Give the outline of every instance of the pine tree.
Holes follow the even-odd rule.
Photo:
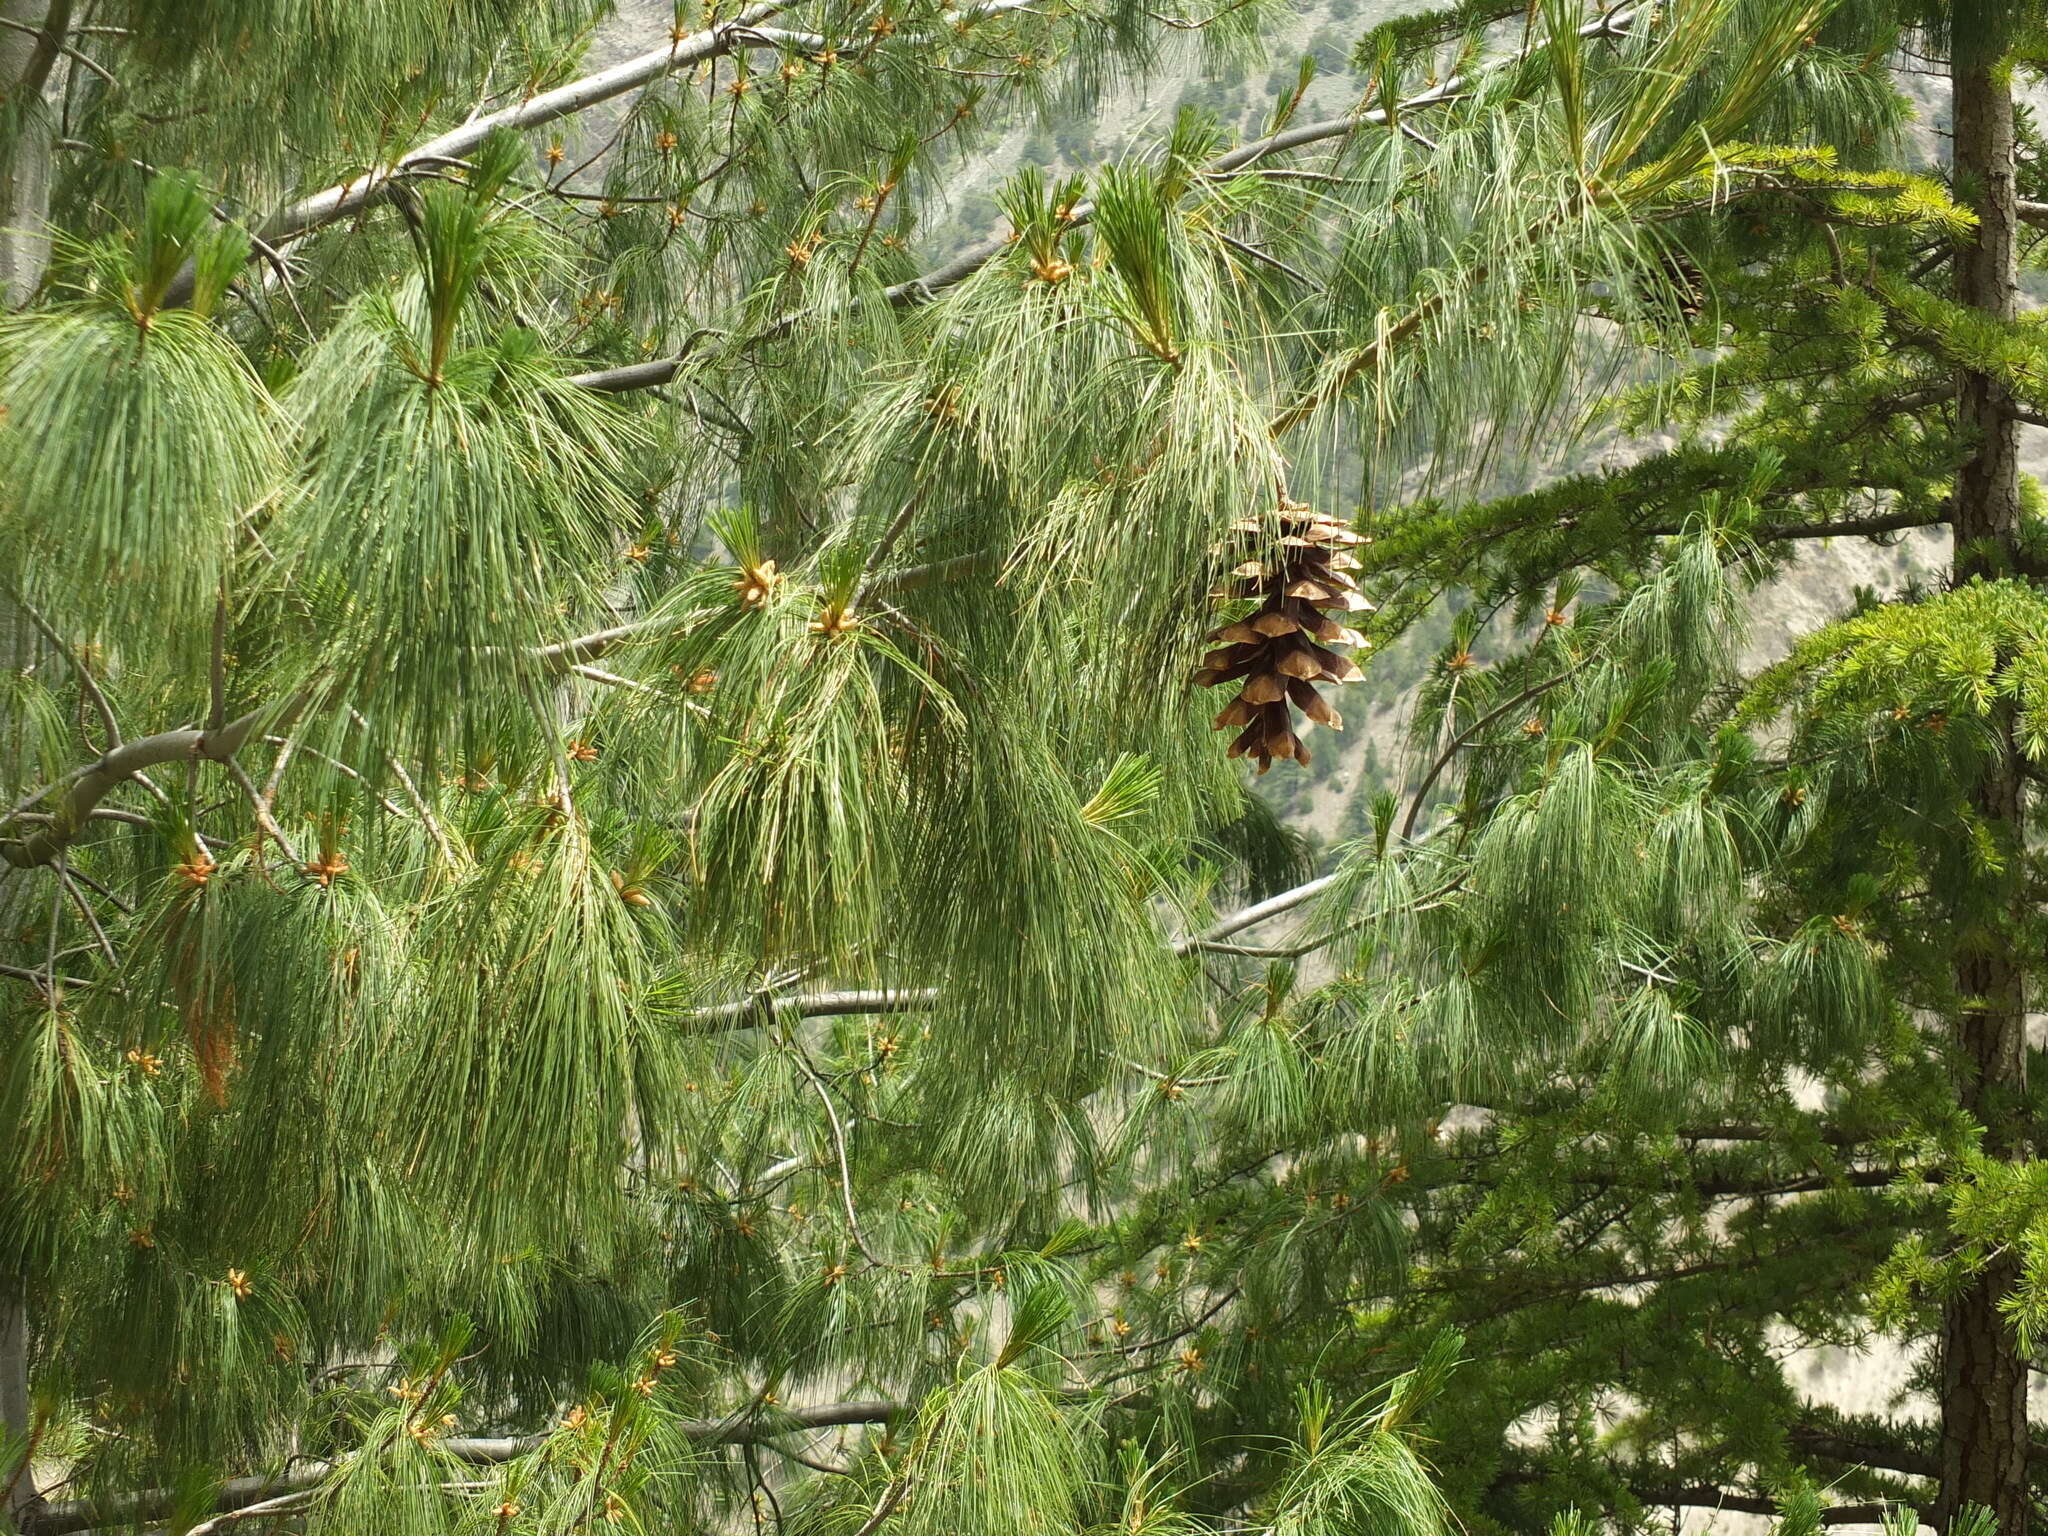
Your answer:
[[[1461,6],[1360,43],[1371,90],[1354,111],[1300,121],[1310,70],[1234,139],[1199,112],[1083,184],[1022,174],[1003,190],[1005,229],[920,267],[964,156],[1202,47],[1242,75],[1270,7],[1025,6],[1008,0],[725,8],[683,12],[627,62],[585,73],[596,0],[0,0],[0,569],[7,586],[0,1423],[15,1528],[226,1530],[243,1517],[316,1532],[786,1526],[874,1535],[1101,1529],[1428,1534],[1475,1521],[1585,1528],[1566,1504],[1633,1521],[1644,1463],[1597,1476],[1588,1374],[1553,1464],[1517,1456],[1485,1263],[1603,1264],[1602,1227],[1549,1250],[1528,1213],[1562,1180],[1639,1199],[1657,1252],[1723,1238],[1695,1204],[1740,1187],[1804,1189],[1789,1138],[1712,1137],[1741,1169],[1699,1172],[1674,1152],[1670,1118],[1724,1069],[1784,1105],[1785,1071],[1835,1063],[1881,1002],[1920,1001],[1875,964],[1854,912],[1801,913],[1816,848],[1757,863],[1747,814],[1783,801],[1709,712],[1725,705],[1735,538],[1780,491],[1765,450],[1688,448],[1589,495],[1375,518],[1376,543],[1289,500],[1345,505],[1344,462],[1470,455],[1560,431],[1615,382],[1586,313],[1640,347],[1682,349],[1701,278],[1754,290],[1758,339],[1798,294],[1753,276],[1728,211],[1943,250],[1970,225],[1944,189],[1833,151],[1895,118],[1885,21],[1817,0]],[[1543,590],[1538,639],[1513,667],[1476,668],[1471,624],[1434,684],[1452,732],[1399,827],[1314,880],[1227,757],[1195,692],[1223,548],[1259,758],[1301,755],[1363,598],[1383,639],[1457,586]],[[1924,376],[1973,367],[2020,390],[2025,341],[1909,291],[1894,325]],[[1795,414],[1814,450],[1873,397],[1852,293],[1817,340],[1837,376]],[[1786,1219],[1873,1250],[1962,1174]],[[1729,1299],[1751,1372],[1689,1407],[1734,1417],[1755,1380],[1770,1298]],[[1899,511],[1928,522],[1933,487],[1961,460],[1888,456]],[[1688,1451],[1723,1472],[1784,1467],[1788,1442]],[[1716,1347],[1645,1314],[1615,1326],[1698,1360]],[[1733,349],[1729,388],[1774,397],[1757,341]],[[1444,1104],[1500,1097],[1507,1118],[1444,1133]],[[1416,816],[1455,773],[1455,833]],[[1927,1277],[1889,1248],[1898,1307]]]

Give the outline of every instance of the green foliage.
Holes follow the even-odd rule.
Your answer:
[[[280,469],[280,426],[275,406],[211,314],[247,246],[235,230],[215,229],[208,204],[188,180],[167,176],[156,180],[137,230],[75,250],[67,300],[47,311],[0,319],[0,386],[8,405],[0,436],[0,532],[13,578],[33,600],[80,616],[91,635],[121,646],[161,643],[169,615],[174,633],[187,633],[213,605],[227,573],[239,524],[273,492]],[[191,304],[166,308],[166,291],[188,262],[197,269]]]
[[[1086,124],[1106,84],[1184,62],[1173,38],[1200,32],[1221,94],[1242,90],[1271,7],[843,5],[680,14],[648,40],[644,80],[579,123],[561,100],[604,6],[130,2],[94,8],[42,122],[60,261],[32,304],[0,322],[0,565],[6,591],[0,1305],[25,1300],[36,1408],[6,1443],[70,1521],[194,1524],[258,1489],[277,1522],[320,1534],[781,1528],[823,1536],[1642,1529],[1668,1493],[1711,1481],[1781,1494],[1787,1530],[1817,1528],[1819,1467],[1848,1497],[1897,1493],[1898,1434],[1847,1471],[1816,1444],[1781,1349],[1908,1328],[2011,1250],[2023,1258],[2009,1311],[2031,1343],[2043,1313],[2037,1180],[1984,1145],[1922,1021],[1961,1007],[1956,967],[1995,935],[2032,937],[2033,838],[1989,818],[1969,786],[2008,724],[2036,757],[2048,726],[2024,547],[2006,579],[1866,605],[1745,678],[1744,616],[1801,537],[1932,523],[1973,443],[1940,394],[1960,366],[2038,394],[2038,326],[1989,322],[1936,290],[1936,266],[1976,226],[1945,187],[1885,161],[1904,112],[1883,68],[1897,18],[1802,0],[1698,0],[1604,27],[1579,4],[1461,6],[1368,35],[1373,107],[1346,135],[1301,127],[1310,66],[1277,74],[1257,151],[1195,108],[1085,177],[1021,173],[993,198],[1009,227],[960,261],[934,237],[979,142]],[[1292,497],[1355,512],[1386,681],[1416,681],[1414,769],[1356,789],[1328,869],[1223,758],[1188,682],[1242,550]],[[1594,421],[1672,438],[1625,468],[1500,497],[1502,478]]]

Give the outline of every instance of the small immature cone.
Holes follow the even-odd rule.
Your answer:
[[[1364,676],[1355,664],[1329,646],[1363,646],[1365,637],[1329,615],[1370,612],[1373,608],[1346,573],[1358,564],[1345,550],[1366,540],[1339,520],[1284,499],[1277,516],[1279,547],[1268,559],[1243,559],[1230,569],[1218,598],[1260,598],[1258,611],[1207,636],[1218,648],[1208,652],[1194,678],[1199,685],[1213,687],[1244,680],[1238,696],[1216,717],[1215,728],[1237,730],[1228,755],[1254,757],[1262,774],[1276,757],[1307,765],[1311,759],[1294,728],[1293,707],[1311,722],[1339,730],[1342,722],[1316,684],[1353,682]],[[1270,526],[1258,517],[1233,523],[1231,554],[1257,553]]]

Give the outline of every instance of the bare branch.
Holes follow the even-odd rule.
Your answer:
[[[396,179],[418,163],[464,157],[478,147],[495,129],[529,129],[565,118],[726,52],[748,40],[751,28],[779,12],[777,3],[751,5],[737,17],[496,112],[477,117],[416,147],[385,167],[372,168],[280,211],[259,232],[274,248],[383,199]]]
[[[266,712],[259,710],[228,723],[216,732],[190,726],[163,732],[120,745],[62,781],[71,785],[53,822],[22,839],[0,841],[0,855],[19,868],[47,864],[77,837],[101,799],[126,780],[151,767],[182,761],[201,760],[225,762],[244,745]]]
[[[736,1416],[687,1422],[680,1427],[689,1438],[710,1446],[766,1440],[795,1431],[886,1423],[906,1412],[905,1404],[884,1400],[857,1400],[790,1409],[754,1405]],[[48,1503],[21,1518],[22,1536],[67,1536],[96,1527],[133,1524],[163,1518],[176,1506],[177,1492],[162,1487],[98,1500],[85,1499]],[[332,1476],[339,1463],[314,1461],[279,1476],[232,1479],[221,1486],[215,1500],[216,1514],[254,1513],[259,1506],[281,1507],[280,1500],[301,1498]],[[438,1447],[459,1461],[480,1465],[503,1463],[532,1453],[545,1443],[546,1436],[494,1438],[455,1437],[438,1442]]]

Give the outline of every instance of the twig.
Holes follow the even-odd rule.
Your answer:
[[[267,810],[273,805],[284,773],[297,748],[297,736],[287,736],[277,743],[280,749],[259,796],[261,805]],[[267,743],[274,738],[265,737]]]
[[[135,909],[133,905],[125,900],[111,889],[90,875],[67,865],[68,872],[73,879],[81,882],[111,902],[125,915],[132,915]],[[154,825],[141,818],[135,818],[145,825]]]
[[[460,861],[452,843],[410,776],[396,758],[387,754],[386,760],[434,841],[444,861],[452,868],[460,867]]]
[[[101,951],[111,970],[119,970],[120,964],[118,956],[96,915],[73,882],[61,855],[53,868],[57,878],[90,928]]]
[[[48,995],[47,984],[51,974],[42,969],[33,969],[0,963],[0,976],[27,982]],[[58,974],[54,979],[61,986],[85,988],[93,984],[89,979]]]
[[[151,779],[146,772],[138,770],[130,777],[151,797],[166,809],[172,809],[172,803],[168,794]],[[96,808],[94,815],[101,814]]]
[[[1221,230],[1216,230],[1215,234],[1222,243],[1241,254],[1281,272],[1306,286],[1312,285],[1312,280],[1290,264]]]
[[[239,763],[229,760],[225,765],[231,777],[248,797],[256,821],[261,831],[272,839],[290,862],[297,868],[303,862],[270,811],[262,791]]]
[[[575,663],[568,668],[574,674],[605,685],[648,694],[658,694],[660,690],[643,683],[582,663]]]
[[[925,488],[921,488],[901,508],[868,555],[847,606],[849,611],[857,613],[879,570],[912,521],[926,494]]]
[[[887,1488],[868,1519],[853,1536],[872,1536],[894,1510],[909,1489],[911,1479],[907,1470]]]
[[[63,889],[61,880],[54,880],[49,923],[49,942],[44,978],[44,989],[47,996],[53,1003],[59,995],[56,977],[56,963],[59,957],[58,946]],[[61,861],[63,851],[59,848],[57,856]]]
[[[351,766],[329,755],[298,743],[294,739],[267,734],[262,738],[266,744],[303,751],[320,760],[344,776],[359,783],[368,784],[362,774]],[[411,814],[379,792],[372,790],[372,793],[387,813],[402,820],[411,819]],[[273,769],[273,779],[279,770]]]
[[[106,736],[105,751],[122,745],[122,737],[110,704],[78,653],[70,647],[36,609],[28,603],[17,590],[13,599],[33,625],[68,663],[84,693],[99,715]]]
[[[222,1529],[232,1522],[253,1518],[297,1508],[312,1499],[318,1489],[308,1489],[285,1494],[218,1515],[189,1529],[186,1536],[203,1536]]]
[[[396,778],[435,842],[445,862],[451,867],[459,867],[460,862],[452,845],[409,774],[395,756],[387,752],[383,755],[385,762]],[[355,709],[351,707],[349,713],[351,720],[368,735],[370,729],[368,721]]]
[[[783,1029],[782,1037],[800,1071],[817,1094],[826,1111],[839,1169],[839,1186],[850,1231],[858,1249],[870,1264],[878,1268],[899,1268],[876,1254],[867,1239],[860,1223],[853,1194],[850,1164],[844,1127],[828,1090],[791,1030]]]
[[[853,1469],[834,1465],[813,1459],[799,1452],[777,1445],[770,1441],[765,1443],[769,1449],[778,1455],[818,1472],[842,1476],[851,1475]]]
[[[106,68],[79,49],[50,34],[47,28],[39,28],[10,18],[0,17],[0,25],[38,37],[40,47],[59,53],[101,77],[115,90],[122,90],[122,82]],[[115,32],[121,29],[103,28],[78,28],[73,30],[84,32]]]
[[[224,580],[218,592],[211,633],[210,678],[211,707],[208,722],[208,731],[218,731],[226,720],[226,656],[227,600]]]
[[[1514,695],[1462,730],[1448,743],[1430,767],[1412,797],[1400,833],[1403,842],[1411,837],[1427,794],[1450,761],[1482,730],[1510,711],[1568,680],[1587,664],[1582,659],[1555,675]]]

